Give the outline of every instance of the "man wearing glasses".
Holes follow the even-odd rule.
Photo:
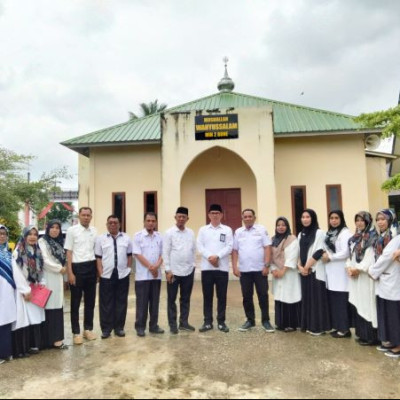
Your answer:
[[[218,329],[226,334],[230,330],[225,323],[226,305],[228,283],[229,271],[229,260],[233,245],[233,234],[231,228],[220,223],[223,217],[222,207],[218,204],[212,204],[209,208],[208,216],[211,223],[200,228],[197,240],[197,248],[202,257],[201,265],[202,275],[203,304],[204,322],[198,332],[205,332],[213,329],[213,307],[214,287],[215,285],[218,304],[217,305],[217,315]]]

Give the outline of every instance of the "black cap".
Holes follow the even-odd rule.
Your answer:
[[[176,213],[177,214],[181,214],[188,215],[188,208],[184,207],[178,207]]]
[[[218,204],[211,204],[209,207],[209,212],[214,211],[218,211],[222,213],[222,207]]]

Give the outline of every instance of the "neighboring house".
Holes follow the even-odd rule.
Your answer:
[[[108,215],[113,212],[121,216],[124,229],[131,234],[141,228],[144,210],[159,212],[159,230],[164,230],[173,224],[173,216],[178,205],[188,206],[190,213],[189,226],[195,230],[205,223],[207,206],[212,202],[221,203],[226,212],[226,223],[233,228],[241,226],[240,213],[242,208],[255,208],[259,222],[267,226],[272,234],[276,216],[285,215],[291,220],[296,232],[302,208],[309,207],[315,209],[319,216],[322,227],[326,227],[328,210],[342,208],[352,229],[354,214],[361,210],[369,210],[374,214],[378,209],[389,206],[387,196],[379,187],[386,178],[386,162],[388,155],[365,150],[365,138],[371,134],[380,134],[379,130],[361,130],[350,116],[233,92],[234,84],[225,71],[225,75],[218,85],[219,92],[166,110],[162,113],[127,122],[65,141],[63,145],[79,153],[79,206],[88,205],[94,209],[94,225],[101,230]]]

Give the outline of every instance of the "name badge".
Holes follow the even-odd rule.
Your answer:
[[[220,242],[225,242],[226,240],[226,234],[220,234]]]

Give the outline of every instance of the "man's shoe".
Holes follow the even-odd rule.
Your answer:
[[[220,323],[222,324],[218,324],[218,329],[223,332],[226,333],[230,332],[229,331],[229,330],[228,326],[224,323]]]
[[[179,326],[179,330],[194,332],[195,330],[195,328],[188,323],[184,323],[186,324],[180,324]]]
[[[340,331],[335,331],[337,332],[332,332],[330,335],[334,338],[351,338],[351,332],[349,331],[344,332]]]
[[[126,335],[124,329],[118,329],[120,330],[115,330],[114,332],[116,336],[121,337],[125,337]]]
[[[137,336],[140,337],[145,337],[145,333],[144,329],[137,329]]]
[[[238,328],[238,331],[244,332],[249,330],[250,329],[255,326],[255,323],[248,320],[242,325],[242,326]]]
[[[275,332],[275,328],[271,325],[269,321],[264,321],[262,325],[265,331],[271,333]]]
[[[178,328],[175,326],[171,326],[170,329],[170,333],[175,335],[179,333]]]
[[[164,330],[157,325],[155,328],[149,329],[149,332],[155,334],[164,334]]]
[[[213,329],[213,325],[212,324],[208,324],[204,323],[199,329],[199,333],[200,332],[202,333]]]
[[[75,345],[79,345],[83,344],[83,339],[81,335],[79,334],[74,334],[73,337],[73,344]]]
[[[83,334],[83,337],[88,340],[90,341],[98,339],[97,338],[97,337],[93,331],[91,330],[85,330]]]
[[[102,332],[101,339],[105,339],[109,338],[111,334],[109,333],[111,332]]]

